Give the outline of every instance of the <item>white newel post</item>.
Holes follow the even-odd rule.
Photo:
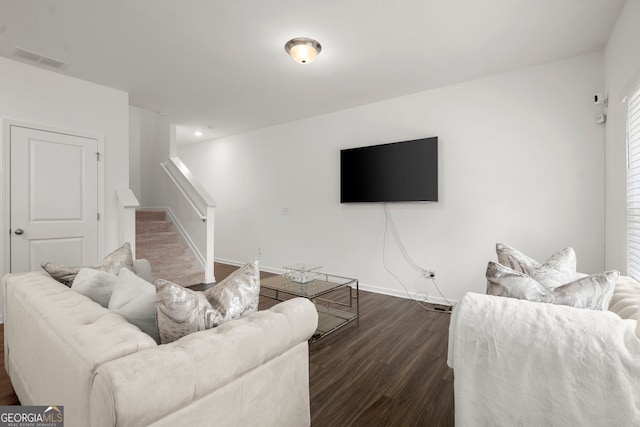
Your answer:
[[[206,283],[211,283],[215,282],[214,263],[214,206],[208,206],[206,210],[206,257],[205,280]]]
[[[118,199],[118,238],[120,243],[129,242],[131,246],[132,255],[135,260],[136,257],[136,248],[135,244],[136,238],[135,210],[140,206],[138,201],[131,189],[120,189],[116,191]]]

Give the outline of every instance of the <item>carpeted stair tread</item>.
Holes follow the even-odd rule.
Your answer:
[[[161,253],[165,251],[170,251],[177,248],[185,250],[188,249],[188,246],[180,241],[176,242],[175,241],[171,242],[161,241],[163,240],[157,241],[151,241],[152,245],[145,245],[144,249],[145,253]]]
[[[183,256],[167,257],[164,258],[160,257],[146,257],[145,259],[149,260],[151,265],[157,265],[159,269],[167,270],[176,267],[184,269],[189,269],[196,268],[198,264],[196,259],[191,255],[181,255]]]
[[[146,258],[163,258],[180,256],[189,254],[189,250],[187,245],[179,242],[172,242],[170,243],[153,243],[153,245],[143,245],[142,249],[137,249],[137,253],[145,255]]]
[[[144,245],[148,244],[150,245],[154,245],[170,243],[176,243],[180,242],[180,234],[174,231],[168,232],[161,232],[146,234],[137,234],[136,239],[136,244]]]
[[[136,221],[157,220],[166,220],[166,211],[162,210],[136,210]]]
[[[136,234],[147,234],[161,232],[166,232],[173,231],[173,223],[169,221],[147,221],[143,222],[136,222]]]
[[[164,279],[185,287],[197,284],[204,283],[204,270],[189,249],[188,245],[183,241],[181,235],[175,230],[172,222],[168,220],[165,211],[151,211],[144,210],[136,212],[136,257],[147,259],[151,265],[152,276],[156,279]]]

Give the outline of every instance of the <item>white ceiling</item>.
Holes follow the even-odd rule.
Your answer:
[[[182,126],[181,140],[188,143],[192,129],[202,129],[205,134],[199,139],[210,139],[321,114],[602,49],[626,0],[321,0],[312,2],[307,0],[0,0],[0,56],[29,63],[14,55],[14,48],[20,47],[70,63],[67,67],[55,71],[129,92],[131,105],[168,114],[172,122]],[[322,52],[312,64],[298,65],[283,51],[286,40],[300,36],[316,38],[322,45]]]

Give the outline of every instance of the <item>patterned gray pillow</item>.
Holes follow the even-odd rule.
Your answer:
[[[166,344],[174,341],[193,332],[209,329],[231,320],[240,318],[257,310],[260,284],[258,261],[255,260],[241,268],[213,287],[203,292],[193,291],[168,281],[160,279],[156,281],[156,301],[157,319],[161,343]]]
[[[215,327],[220,316],[211,306],[202,292],[193,291],[163,279],[159,279],[155,281],[156,291],[156,305],[157,321],[161,344],[167,344],[191,333]]]
[[[496,243],[496,251],[499,263],[512,269],[523,273],[529,276],[548,289],[552,289],[577,279],[576,266],[576,258],[575,251],[569,247],[561,250],[554,254],[543,263],[540,263],[512,247],[501,243]]]
[[[619,274],[619,271],[607,271],[600,273],[587,276],[556,288],[552,290],[553,302],[556,304],[567,305],[579,308],[586,308],[596,310],[608,310],[609,306]]]
[[[486,270],[487,284],[487,294],[492,295],[509,297],[537,302],[543,302],[597,310],[607,310],[620,272],[614,271],[609,271],[580,278],[563,285],[550,289],[546,288],[524,273],[514,270],[494,262],[489,262]]]
[[[487,288],[486,293],[490,295],[503,296],[532,301],[537,302],[551,302],[551,298],[548,291],[536,281],[524,273],[517,271],[494,262],[489,261],[486,272],[487,284]]]
[[[514,248],[502,243],[496,243],[496,252],[499,264],[508,267],[513,270],[532,276],[536,267],[541,263],[531,258]]]
[[[260,277],[258,261],[257,259],[252,262],[235,271],[217,285],[204,291],[205,296],[213,308],[221,314],[222,318],[219,323],[223,323],[233,319],[238,319],[257,310],[259,299]]]
[[[133,261],[130,244],[127,241],[123,246],[112,252],[97,265],[89,268],[103,271],[117,276],[123,267],[133,271]],[[42,263],[41,267],[55,279],[69,287],[71,286],[76,276],[82,267],[69,267],[50,262]]]

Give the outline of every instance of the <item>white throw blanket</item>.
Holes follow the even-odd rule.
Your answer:
[[[454,369],[455,383],[455,414],[456,426],[640,426],[640,341],[635,333],[636,321],[622,319],[613,313],[524,301],[508,298],[468,293],[455,307],[450,326],[448,365]]]

